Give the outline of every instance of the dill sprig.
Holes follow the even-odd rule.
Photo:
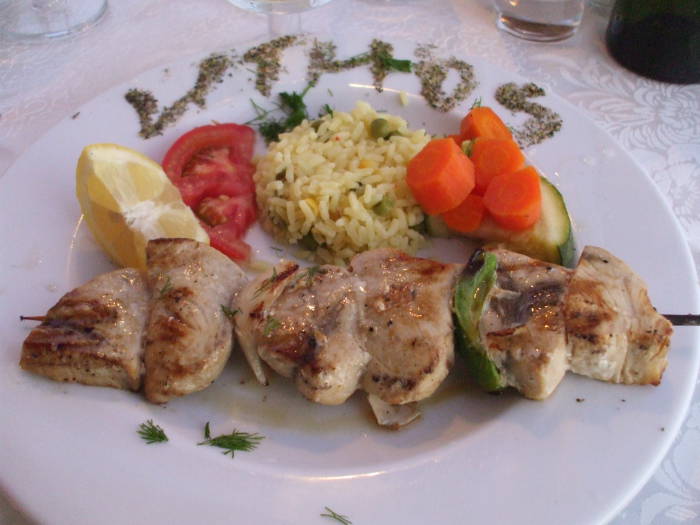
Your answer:
[[[232,309],[230,308],[225,305],[221,304],[220,306],[223,313],[229,320],[233,320],[235,315],[241,310],[237,309]]]
[[[319,515],[322,517],[326,517],[330,519],[334,520],[344,525],[351,525],[352,523],[348,517],[337,513],[328,507],[324,507],[327,512]]]
[[[170,276],[167,276],[166,281],[164,285],[159,291],[159,297],[162,298],[172,289],[172,285],[171,278]]]
[[[280,321],[270,315],[267,320],[263,330],[263,335],[266,337],[270,335],[281,326]]]
[[[230,454],[233,459],[235,451],[243,451],[248,452],[254,450],[265,437],[256,433],[241,432],[234,429],[230,434],[219,435],[215,437],[211,437],[209,422],[207,422],[204,429],[204,441],[198,443],[198,445],[207,445],[224,449],[223,454]]]
[[[308,109],[303,99],[314,84],[310,82],[301,93],[293,92],[281,92],[278,94],[279,102],[273,109],[268,110],[263,108],[251,99],[251,103],[256,114],[256,116],[247,123],[258,123],[258,129],[267,143],[278,141],[280,134],[293,129],[303,122],[305,119],[309,119]],[[282,111],[283,117],[276,119],[270,116],[274,111]]]
[[[313,283],[314,276],[318,274],[325,275],[329,270],[322,268],[318,265],[314,266],[309,267],[304,271],[299,273],[294,282],[295,285],[301,281],[301,280],[306,279],[306,286],[310,287]]]
[[[163,442],[167,442],[168,438],[163,429],[158,425],[149,419],[147,422],[141,424],[137,432],[144,441],[148,444]]]
[[[277,279],[277,272],[274,266],[272,270],[272,275],[268,278],[262,281],[261,284],[253,296],[253,299],[255,299],[272,285]]]

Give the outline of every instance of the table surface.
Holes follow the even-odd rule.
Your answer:
[[[324,7],[283,20],[289,30],[337,35],[337,41],[359,34],[380,35],[388,41],[401,39],[434,43],[444,49],[483,56],[501,68],[537,80],[580,109],[638,159],[670,203],[683,228],[697,266],[700,261],[700,85],[680,86],[649,81],[626,71],[609,58],[603,42],[606,19],[603,14],[587,8],[579,33],[565,42],[542,44],[525,42],[497,31],[494,24],[494,14],[486,0],[335,0]],[[84,34],[43,43],[21,43],[0,40],[0,177],[29,146],[60,120],[109,87],[124,82],[139,73],[189,55],[224,48],[271,35],[267,17],[242,11],[221,0],[178,0],[176,10],[167,0],[121,0],[111,2],[106,18]],[[666,457],[647,484],[612,523],[616,525],[700,522],[700,389],[696,389],[686,420]],[[30,523],[0,493],[0,523],[17,525]]]

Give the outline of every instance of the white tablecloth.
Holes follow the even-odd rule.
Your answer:
[[[359,35],[379,36],[388,41],[403,39],[416,42],[432,42],[447,50],[486,57],[499,67],[539,81],[573,104],[613,136],[641,162],[671,204],[686,233],[696,264],[700,261],[700,85],[680,86],[652,82],[627,72],[608,57],[603,41],[606,19],[589,8],[578,33],[566,42],[545,44],[527,43],[496,31],[489,4],[467,0],[440,1],[418,0],[336,0],[324,7],[292,19],[289,30],[333,34],[338,42]],[[137,74],[186,56],[229,47],[269,35],[267,17],[235,9],[223,0],[149,0],[112,0],[106,18],[88,32],[66,39],[40,43],[0,42],[0,177],[30,144],[57,122],[106,89]],[[700,390],[696,390],[690,411],[672,447],[652,478],[614,522],[618,525],[662,523],[700,523]],[[0,494],[0,524],[25,524],[29,522]]]

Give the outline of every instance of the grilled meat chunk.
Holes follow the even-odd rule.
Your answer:
[[[498,265],[495,284],[486,299],[484,311],[479,322],[479,330],[481,341],[489,359],[494,363],[506,385],[515,387],[526,397],[533,399],[544,399],[551,394],[563,378],[567,369],[567,350],[563,306],[571,270],[503,249],[488,250],[497,257]]]
[[[299,270],[299,265],[286,261],[274,267],[271,274],[262,274],[245,286],[238,295],[238,308],[239,312],[235,317],[235,331],[238,342],[257,380],[263,385],[267,385],[268,381],[262,361],[257,351],[258,335],[265,332],[265,311],[277,298],[282,292],[289,278]]]
[[[187,239],[157,239],[149,242],[147,248],[148,283],[151,291],[145,349],[145,393],[148,400],[157,403],[164,403],[176,396],[180,396],[204,389],[219,376],[230,354],[232,345],[232,323],[223,309],[231,305],[233,297],[244,285],[246,278],[241,269],[225,255],[205,244]]]
[[[277,372],[286,377],[294,377],[298,389],[308,399],[322,404],[333,405],[343,403],[357,388],[362,373],[369,358],[356,334],[356,329],[360,311],[358,303],[365,299],[361,281],[342,268],[334,266],[319,266],[303,269],[293,263],[285,262],[275,267],[273,272],[254,281],[243,291],[239,302],[240,314],[236,318],[236,332],[258,378],[266,381],[258,356]]]
[[[47,313],[42,323],[31,331],[23,344],[20,365],[24,369],[58,381],[66,381],[98,386],[105,386],[136,391],[140,389],[143,372],[142,351],[142,337],[144,332],[148,295],[145,280],[137,270],[127,268],[103,274],[66,294]]]
[[[451,303],[452,289],[464,265],[445,264],[427,259],[416,258],[392,249],[377,249],[357,255],[351,261],[350,270],[365,282],[366,294],[359,329],[365,348],[372,357],[363,378],[363,388],[386,403],[394,405],[414,402],[430,396],[443,381],[453,363],[454,357]]]
[[[565,307],[565,319],[569,345],[571,372],[609,382],[632,384],[658,384],[666,367],[672,329],[671,323],[657,312],[651,304],[643,281],[622,261],[601,248],[586,246],[571,281]]]

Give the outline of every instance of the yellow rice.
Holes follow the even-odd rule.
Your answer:
[[[393,247],[412,254],[423,245],[424,237],[412,228],[420,224],[424,216],[405,182],[406,164],[431,139],[423,130],[411,131],[400,117],[378,113],[367,103],[360,101],[350,113],[336,111],[313,124],[306,121],[271,145],[268,151],[258,162],[254,178],[261,222],[264,228],[280,241],[299,246],[300,256],[323,263],[342,264],[357,253],[380,247]],[[370,133],[370,123],[378,117],[387,119],[392,130],[400,132],[388,139],[374,139]],[[302,245],[317,244],[315,249],[307,250],[298,245],[301,239]],[[383,201],[393,203],[392,207],[378,206]],[[386,213],[378,213],[383,208]]]

